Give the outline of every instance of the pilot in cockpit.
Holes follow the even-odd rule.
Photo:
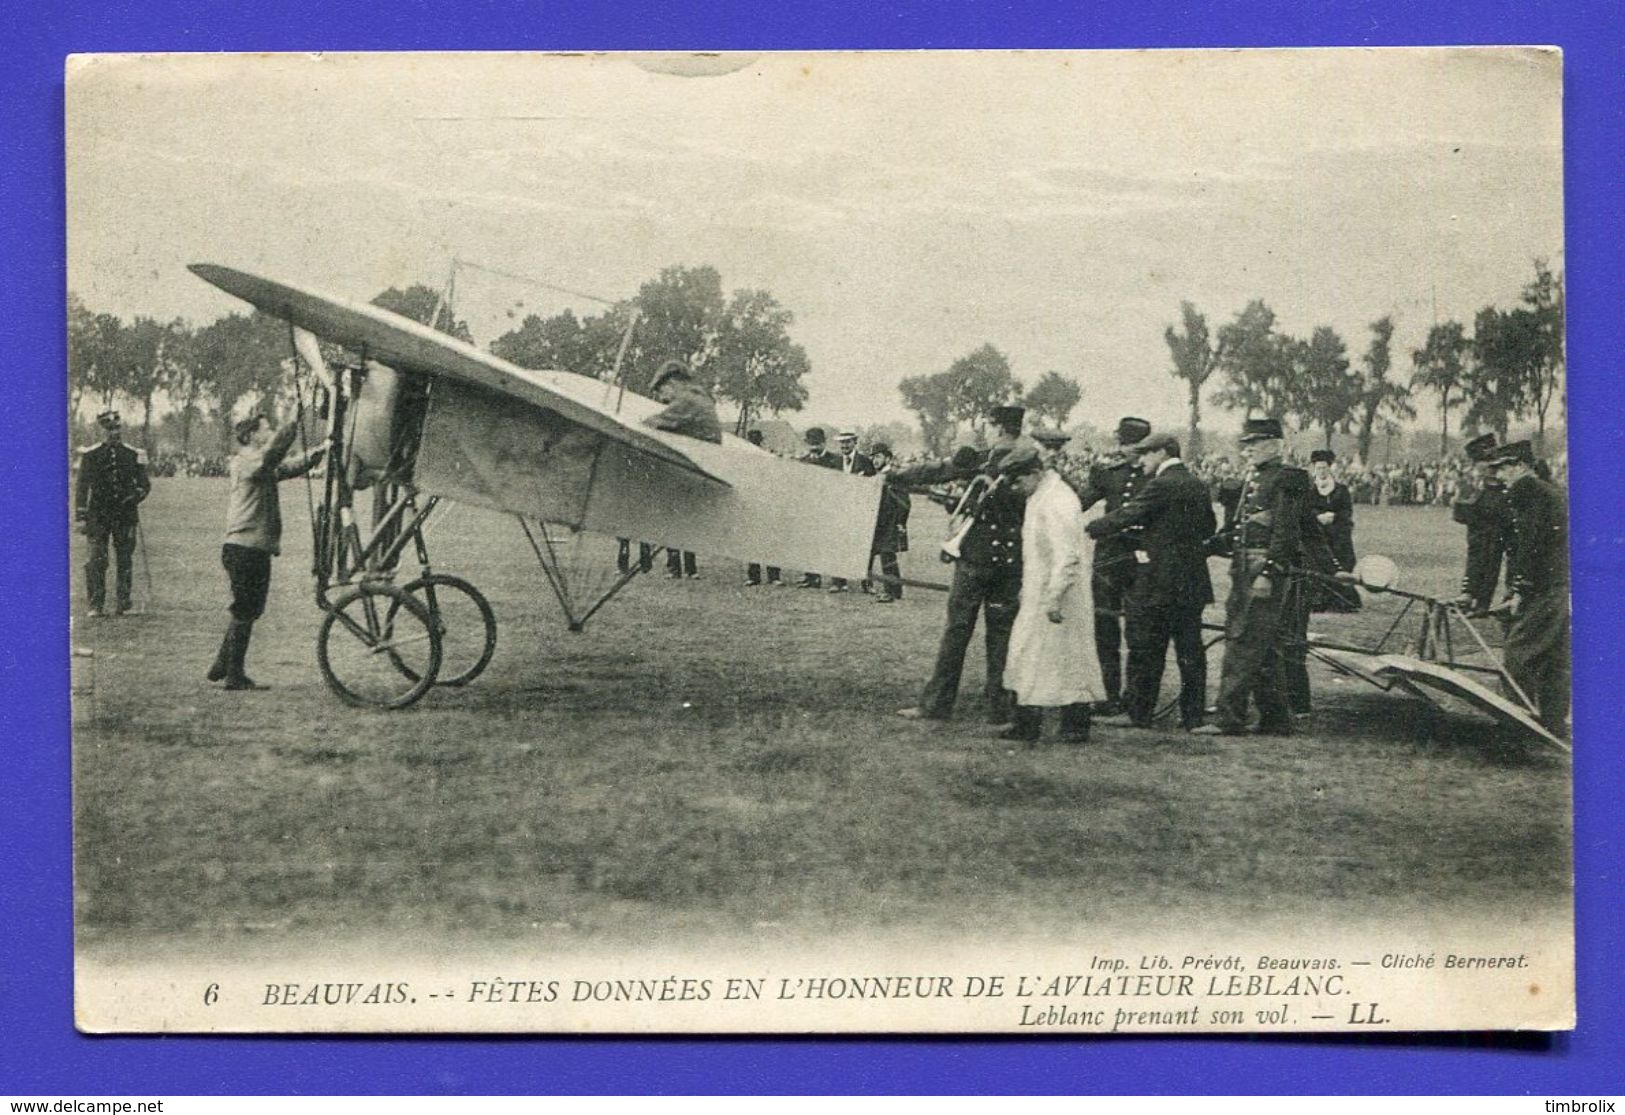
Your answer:
[[[655,398],[667,405],[662,410],[644,420],[646,426],[720,444],[721,430],[715,403],[704,387],[695,381],[688,367],[681,361],[673,359],[662,364],[651,380],[650,388]]]

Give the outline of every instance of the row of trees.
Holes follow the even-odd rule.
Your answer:
[[[629,389],[642,392],[665,359],[683,359],[720,399],[738,408],[737,432],[743,432],[762,415],[800,410],[809,395],[803,380],[811,366],[804,348],[789,338],[794,316],[766,289],[741,289],[724,298],[720,275],[714,267],[671,266],[641,287],[637,297],[582,319],[569,310],[551,317],[527,316],[517,328],[494,340],[492,354],[524,367],[564,369],[603,378],[614,370],[632,313],[638,318],[621,365],[621,375]]]
[[[569,310],[547,318],[532,314],[490,344],[492,353],[522,366],[606,376],[616,367],[618,355],[627,388],[641,393],[662,361],[673,357],[687,361],[720,398],[738,406],[741,431],[760,415],[800,409],[808,397],[803,379],[810,367],[805,350],[789,338],[793,317],[767,290],[737,290],[725,299],[716,268],[675,266],[642,285],[637,296],[582,319]],[[231,415],[249,407],[269,408],[285,401],[291,385],[292,347],[288,324],[260,312],[234,313],[196,329],[181,319],[162,321],[138,315],[132,322],[91,310],[70,293],[68,318],[70,413],[77,416],[87,400],[98,408],[132,404],[140,414],[143,443],[151,449],[153,412],[166,406],[177,418],[179,449],[192,452],[194,435],[210,418],[218,420],[209,452],[223,446]],[[372,303],[473,344],[471,329],[430,286],[414,285],[382,291]],[[620,349],[634,312],[638,321],[623,357]]]
[[[1048,370],[1029,391],[1013,374],[1007,356],[991,344],[986,344],[957,360],[944,371],[907,377],[898,386],[906,406],[916,414],[927,452],[937,456],[946,453],[962,422],[970,427],[978,441],[983,438],[989,410],[996,406],[1020,401],[1036,418],[1060,428],[1065,424],[1083,396],[1078,380]]]
[[[1212,402],[1226,409],[1296,419],[1301,429],[1320,429],[1329,448],[1334,432],[1356,433],[1359,458],[1368,461],[1374,433],[1395,431],[1401,422],[1416,418],[1414,399],[1420,391],[1438,395],[1441,456],[1447,451],[1451,412],[1460,411],[1460,430],[1470,433],[1493,431],[1504,439],[1513,420],[1533,416],[1540,451],[1552,405],[1560,396],[1565,367],[1563,340],[1564,279],[1537,259],[1534,280],[1524,287],[1518,307],[1504,311],[1489,305],[1476,314],[1473,336],[1456,320],[1433,325],[1423,346],[1412,351],[1409,380],[1394,379],[1391,346],[1395,325],[1390,315],[1370,323],[1371,336],[1356,367],[1342,338],[1329,326],[1316,327],[1306,341],[1276,329],[1276,315],[1263,300],[1254,300],[1214,334],[1194,304],[1183,302],[1181,323],[1164,331],[1173,374],[1187,389],[1191,454],[1199,456],[1202,391],[1217,376]]]

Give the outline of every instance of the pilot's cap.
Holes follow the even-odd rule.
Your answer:
[[[1159,451],[1168,451],[1171,456],[1178,457],[1180,453],[1180,447],[1177,439],[1174,435],[1165,433],[1153,433],[1142,439],[1131,447],[1132,451],[1136,453],[1143,453]]]
[[[997,463],[997,473],[1001,478],[1016,479],[1042,470],[1044,465],[1036,443],[1024,442],[1013,446]]]
[[[692,380],[692,376],[688,366],[679,360],[671,359],[664,362],[656,372],[650,382],[650,390],[655,391],[672,379]]]
[[[1486,462],[1494,453],[1497,447],[1497,438],[1495,433],[1491,432],[1482,435],[1469,441],[1464,447],[1464,451],[1469,460],[1478,463]]]
[[[1264,417],[1246,419],[1239,441],[1243,444],[1261,440],[1279,440],[1283,438],[1283,427],[1280,419]]]
[[[109,409],[98,414],[96,420],[98,426],[104,430],[113,431],[122,430],[122,420],[119,411]]]
[[[1120,446],[1132,446],[1149,436],[1152,431],[1151,423],[1141,418],[1135,417],[1123,417],[1118,424],[1116,432],[1117,441]]]
[[[266,421],[266,416],[262,413],[257,411],[252,413],[235,423],[233,427],[233,433],[239,444],[247,444],[248,439],[257,431],[262,423]]]

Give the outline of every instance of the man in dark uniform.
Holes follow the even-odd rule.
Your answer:
[[[1105,697],[1093,710],[1097,715],[1114,716],[1121,713],[1122,663],[1124,644],[1122,619],[1129,592],[1135,582],[1138,524],[1109,535],[1099,536],[1093,559],[1094,634]],[[1126,505],[1143,479],[1137,457],[1127,449],[1151,435],[1150,423],[1138,417],[1123,417],[1115,431],[1119,449],[1100,458],[1090,470],[1087,483],[1078,495],[1085,514],[1097,503],[1103,502],[1108,516]]]
[[[826,443],[826,434],[822,428],[814,426],[808,429],[803,435],[808,449],[799,458],[802,462],[821,467],[835,469],[841,467],[842,461],[840,455],[828,450]],[[801,588],[820,588],[822,584],[821,574],[814,572],[804,572],[803,577],[796,587]]]
[[[116,602],[111,614],[116,616],[132,609],[133,558],[137,540],[138,506],[151,491],[143,453],[123,444],[121,416],[111,409],[98,415],[97,422],[103,433],[102,444],[81,452],[75,495],[75,515],[88,542],[89,556],[85,569],[89,600],[89,616],[100,617],[106,612],[106,581],[109,542],[116,560]]]
[[[1505,484],[1513,523],[1509,563],[1509,611],[1512,617],[1504,649],[1505,667],[1523,693],[1536,706],[1541,724],[1556,737],[1566,737],[1570,700],[1570,620],[1567,505],[1564,490],[1537,475],[1531,443],[1524,441],[1501,447],[1491,459],[1500,480]]]
[[[1172,640],[1181,681],[1179,705],[1183,727],[1188,731],[1200,726],[1206,702],[1206,653],[1202,630],[1202,613],[1215,599],[1206,563],[1206,544],[1217,528],[1206,484],[1183,465],[1177,438],[1154,433],[1134,446],[1146,478],[1129,501],[1119,509],[1089,523],[1085,529],[1094,538],[1111,537],[1134,525],[1142,528],[1137,541],[1134,583],[1127,596],[1128,669],[1122,702],[1132,726],[1152,728],[1169,644]]]
[[[881,589],[874,603],[890,603],[903,597],[898,554],[908,550],[907,528],[912,502],[910,494],[892,482],[890,471],[893,465],[894,455],[890,445],[882,441],[872,445],[870,457],[875,467],[875,473],[883,478],[883,490],[871,547],[871,566],[877,558],[883,579]]]
[[[1014,700],[1002,684],[1011,631],[1019,605],[1021,585],[1021,537],[1025,500],[1007,485],[989,476],[1004,456],[1025,440],[1019,436],[1025,411],[1020,407],[1000,406],[989,413],[998,435],[985,454],[961,449],[952,460],[921,465],[896,471],[890,479],[900,487],[922,487],[981,474],[985,494],[977,505],[973,522],[961,545],[947,604],[948,615],[932,674],[925,687],[919,705],[898,711],[906,719],[945,720],[951,716],[958,694],[964,658],[976,626],[978,614],[985,612],[987,718],[993,724],[1008,724],[1014,715]]]
[[[1473,615],[1486,614],[1495,601],[1504,556],[1512,546],[1512,515],[1506,487],[1497,477],[1497,470],[1488,460],[1496,454],[1497,444],[1495,433],[1487,433],[1467,443],[1465,452],[1473,464],[1478,486],[1455,503],[1452,517],[1467,528],[1467,554],[1459,606]]]
[[[1253,466],[1227,516],[1226,529],[1209,543],[1210,551],[1231,556],[1231,583],[1226,609],[1226,640],[1217,705],[1217,722],[1194,729],[1201,734],[1242,734],[1248,729],[1249,701],[1257,704],[1260,733],[1289,736],[1293,729],[1285,664],[1284,643],[1294,637],[1285,602],[1290,574],[1305,564],[1305,547],[1326,546],[1322,536],[1304,530],[1310,481],[1306,471],[1282,463],[1283,431],[1279,419],[1247,419],[1240,441]],[[1331,563],[1329,553],[1316,565]]]

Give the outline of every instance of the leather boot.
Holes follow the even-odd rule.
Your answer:
[[[1078,744],[1085,743],[1089,741],[1092,715],[1090,705],[1085,702],[1066,706],[1061,711],[1060,738],[1062,742]]]
[[[207,680],[214,683],[223,680],[230,674],[232,664],[235,660],[235,648],[239,635],[240,621],[232,619],[228,625],[215,659],[207,673]]]
[[[1016,705],[1013,709],[1013,725],[997,735],[999,739],[1012,741],[1035,742],[1041,738],[1042,716],[1040,709],[1035,706]]]
[[[233,625],[237,630],[224,687],[228,690],[253,690],[265,688],[248,677],[245,672],[245,661],[253,626],[253,621],[238,621]]]

